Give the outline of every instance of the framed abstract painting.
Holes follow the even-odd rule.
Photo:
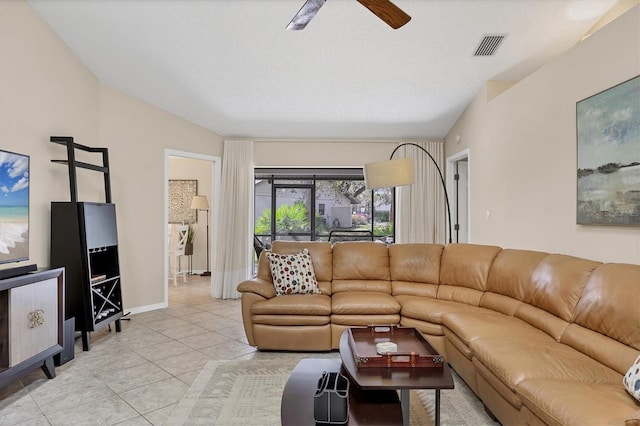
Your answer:
[[[585,225],[617,225],[640,226],[640,76],[635,77],[576,103],[577,131],[577,223]]]

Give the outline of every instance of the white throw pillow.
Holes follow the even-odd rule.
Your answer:
[[[279,254],[269,251],[265,252],[267,257],[270,262],[270,267],[274,284],[276,295],[299,294],[320,294],[315,274],[311,257],[308,253],[308,249],[304,249],[300,254]]]
[[[623,383],[628,392],[638,401],[640,402],[640,355],[638,357],[623,378]]]

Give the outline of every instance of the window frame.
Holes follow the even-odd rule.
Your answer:
[[[271,208],[270,229],[270,234],[255,234],[255,226],[258,218],[254,208],[254,230],[255,236],[265,243],[269,243],[283,236],[277,232],[275,220],[276,215],[277,193],[278,189],[294,188],[311,189],[310,202],[310,229],[308,233],[287,233],[286,236],[297,237],[304,237],[308,236],[310,241],[331,241],[331,233],[318,235],[316,217],[318,205],[316,198],[319,181],[350,181],[364,181],[363,168],[278,168],[256,167],[254,171],[254,185],[257,185],[259,181],[266,180],[271,184],[271,197],[270,204]],[[391,188],[390,201],[389,222],[391,226],[391,241],[389,241],[389,235],[375,235],[376,213],[375,198],[376,194],[375,190],[370,190],[369,210],[371,217],[369,230],[360,232],[370,232],[370,236],[365,239],[382,240],[388,243],[395,240],[395,222],[396,200],[395,191]],[[290,183],[283,183],[283,181],[304,181],[305,183],[294,182]],[[254,194],[254,202],[258,195]],[[355,237],[347,237],[349,241]]]

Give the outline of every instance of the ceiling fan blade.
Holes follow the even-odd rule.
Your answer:
[[[304,29],[307,25],[315,16],[318,12],[321,7],[325,4],[326,0],[307,0],[298,12],[287,26],[287,30],[300,30]]]
[[[398,29],[410,21],[411,17],[389,0],[357,0],[364,6],[394,29]]]

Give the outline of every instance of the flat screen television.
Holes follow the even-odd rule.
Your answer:
[[[0,150],[0,264],[29,260],[29,176],[30,160],[29,156],[3,150]]]

